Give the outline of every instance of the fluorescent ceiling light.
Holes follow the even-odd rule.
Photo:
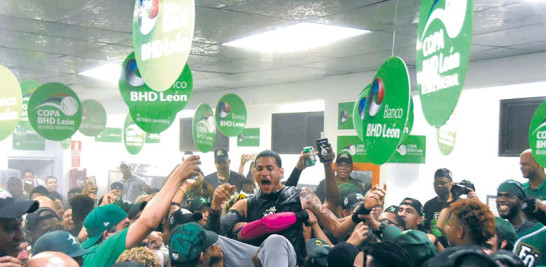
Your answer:
[[[121,72],[121,65],[120,65],[108,63],[107,64],[78,73],[80,75],[86,76],[112,83],[117,83],[119,79]]]
[[[225,43],[222,45],[237,47],[246,48],[263,52],[277,53],[286,52],[291,52],[309,49],[324,46],[335,42],[339,40],[367,33],[371,31],[329,25],[310,23],[300,23],[298,24],[275,30],[243,38]]]

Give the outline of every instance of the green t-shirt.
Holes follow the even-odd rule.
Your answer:
[[[128,227],[123,230],[107,238],[102,243],[94,245],[87,249],[92,252],[83,256],[84,261],[83,263],[83,267],[110,266],[114,264],[118,258],[126,249],[126,238],[128,230]]]
[[[544,180],[538,187],[536,190],[532,190],[530,187],[529,181],[523,184],[525,188],[526,192],[529,197],[534,197],[542,200],[546,200],[546,183]]]
[[[524,262],[525,266],[541,266],[546,265],[546,227],[540,223],[537,223],[536,225],[525,232],[516,242],[514,246],[513,252]]]

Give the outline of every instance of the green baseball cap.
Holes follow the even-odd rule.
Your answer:
[[[77,238],[68,232],[64,231],[54,231],[46,233],[37,240],[32,248],[33,255],[46,251],[54,251],[61,252],[73,258],[84,255],[90,253],[89,250],[80,248],[80,244]]]
[[[357,186],[352,183],[344,183],[339,185],[339,188],[341,201],[343,201],[345,197],[352,193],[360,193],[360,191]]]
[[[201,196],[196,198],[191,201],[187,208],[192,212],[195,212],[201,208],[206,205],[210,205],[211,203],[209,199]]]
[[[114,204],[108,204],[110,205],[100,206],[95,208],[89,213],[85,219],[84,224],[89,238],[82,243],[82,248],[88,248],[96,244],[102,236],[103,232],[107,230],[111,227],[117,225],[121,221],[128,217],[127,213],[119,206]]]
[[[214,232],[205,229],[200,225],[194,222],[190,222],[179,226],[171,233],[169,247],[169,255],[172,262],[181,263],[191,262],[199,257],[201,253],[217,241],[218,235]]]
[[[403,231],[398,228],[394,226],[389,225],[383,230],[382,237],[382,241],[389,241],[394,242],[400,245],[403,249],[407,251],[409,256],[415,264],[415,266],[420,266],[427,260],[433,257],[438,253],[435,247],[428,238],[426,233],[416,230],[409,230]]]
[[[517,238],[517,236],[514,228],[512,224],[506,220],[498,217],[495,217],[495,226],[497,237],[500,240],[506,240],[509,245],[513,246]]]

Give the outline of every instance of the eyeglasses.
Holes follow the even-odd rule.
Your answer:
[[[380,223],[388,225],[390,225],[394,226],[399,227],[400,225],[387,219],[383,219],[385,220],[380,221]]]

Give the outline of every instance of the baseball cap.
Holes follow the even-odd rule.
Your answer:
[[[394,205],[392,205],[390,206],[383,210],[385,211],[382,212],[387,212],[395,214],[398,214],[398,206]]]
[[[171,216],[168,221],[170,229],[173,229],[175,226],[180,225],[191,222],[196,222],[202,219],[203,218],[202,214],[197,212],[193,213],[186,209],[182,208],[174,212]]]
[[[144,209],[147,204],[147,202],[145,201],[137,203],[131,204],[130,203],[130,208],[128,209],[127,214],[128,218],[133,219],[135,218],[132,218],[138,214],[138,213]]]
[[[382,237],[382,241],[390,241],[396,243],[402,247],[408,254],[416,266],[421,266],[424,262],[433,257],[437,255],[437,251],[435,247],[428,238],[426,233],[416,230],[409,230],[403,231],[398,228],[394,226],[389,225],[383,230]]]
[[[442,177],[449,178],[451,181],[452,179],[452,174],[450,170],[446,168],[439,168],[441,169],[437,169],[434,175],[434,178],[438,178]]]
[[[328,266],[337,266],[341,267],[348,266],[353,266],[354,261],[359,251],[357,247],[349,243],[345,242],[338,242],[334,247],[330,249],[330,251],[327,256]]]
[[[212,231],[206,230],[200,225],[194,222],[190,222],[179,226],[171,233],[169,245],[169,255],[172,262],[179,263],[183,263],[190,262],[198,258],[200,254],[217,241],[218,235]]]
[[[118,182],[115,182],[110,185],[110,190],[124,190],[124,187],[122,183]]]
[[[15,199],[11,197],[7,197],[5,198],[0,198],[0,218],[5,219],[13,219],[18,218],[27,213],[31,213],[35,211],[39,208],[39,203],[36,201],[21,199]]]
[[[347,152],[343,152],[338,154],[336,160],[336,164],[338,164],[342,162],[344,162],[348,164],[353,164],[352,156],[348,153]]]
[[[403,199],[399,206],[406,205],[413,206],[411,207],[415,208],[418,213],[422,216],[424,213],[424,209],[420,201],[419,201],[416,199],[407,197]]]
[[[359,204],[363,202],[365,199],[364,195],[363,195],[359,193],[352,192],[346,196],[341,204],[343,209],[345,210],[352,209],[356,208]]]
[[[46,233],[37,240],[32,248],[33,255],[46,251],[55,251],[64,253],[73,258],[84,255],[90,253],[89,250],[80,248],[80,244],[77,238],[68,232],[59,230]]]
[[[196,198],[191,201],[187,208],[188,208],[189,211],[194,212],[199,209],[206,205],[210,205],[211,203],[209,199],[205,197],[201,196]]]
[[[85,219],[84,223],[84,227],[86,228],[89,238],[82,243],[82,248],[88,248],[96,244],[101,237],[104,231],[117,224],[124,219],[128,217],[127,213],[119,206],[114,204],[108,204],[110,205],[100,206],[95,208],[89,213]]]
[[[328,259],[328,254],[331,248],[329,244],[322,240],[317,238],[310,238],[306,243],[306,250],[308,257],[307,266],[328,266],[327,257]]]
[[[495,217],[495,228],[498,240],[506,240],[508,244],[512,247],[516,241],[517,237],[515,230],[512,224],[506,220],[498,217]]]
[[[524,187],[520,182],[510,179],[509,179],[500,184],[497,190],[497,192],[507,192],[513,194],[524,201],[527,197],[527,195]]]
[[[219,148],[214,151],[214,156],[215,162],[227,162],[228,160],[229,159],[227,150],[223,149],[224,148]]]
[[[56,212],[49,208],[39,208],[34,212],[27,215],[25,219],[25,228],[28,230],[35,230],[39,223],[44,220],[52,218],[56,218],[57,220],[61,220],[60,219],[56,213]]]

